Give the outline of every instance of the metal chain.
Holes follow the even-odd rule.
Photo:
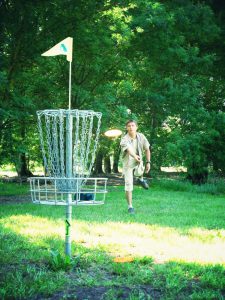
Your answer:
[[[46,173],[48,174],[49,172],[48,168],[47,157],[45,151],[44,141],[42,127],[41,117],[38,113],[38,126],[39,136],[40,140],[41,148],[43,159],[44,164],[45,172]]]
[[[87,146],[86,150],[85,163],[87,164],[89,160],[90,147],[91,145],[92,138],[93,122],[93,114],[90,118],[89,130],[88,131]]]
[[[73,164],[72,168],[73,172],[73,177],[87,177],[90,175],[94,162],[99,138],[100,132],[101,118],[102,114],[91,111],[67,110],[46,110],[37,112],[38,118],[38,126],[44,165],[49,175],[55,177],[65,178],[66,163],[65,159],[66,143],[66,126],[65,119],[68,112],[72,115],[74,120],[73,125],[73,134],[74,138],[73,151]],[[43,118],[45,122],[41,122]],[[97,119],[95,123],[95,118]]]
[[[100,133],[101,119],[101,115],[97,115],[98,121],[96,133],[95,143],[94,144],[94,148],[92,152],[92,159],[89,167],[88,174],[90,174],[95,160],[97,147]]]

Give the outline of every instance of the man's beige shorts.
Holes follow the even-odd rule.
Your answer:
[[[125,181],[125,191],[133,191],[133,171],[135,167],[131,168],[132,167],[128,167],[123,169],[123,173]]]

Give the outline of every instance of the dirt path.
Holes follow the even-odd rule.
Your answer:
[[[26,194],[24,195],[14,195],[0,196],[0,205],[5,204],[18,204],[31,202],[31,198],[30,194]]]

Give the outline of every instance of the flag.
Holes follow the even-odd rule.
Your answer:
[[[72,61],[72,56],[73,42],[73,38],[69,37],[60,42],[50,49],[42,54],[40,55],[45,56],[51,56],[62,55],[66,55],[67,57],[67,61],[73,62]]]

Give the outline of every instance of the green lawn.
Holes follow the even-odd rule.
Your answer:
[[[0,299],[44,299],[48,297],[55,299],[201,299],[225,299],[225,200],[224,187],[221,183],[208,185],[201,187],[195,187],[183,182],[169,180],[153,181],[151,189],[147,191],[135,186],[134,199],[135,215],[128,215],[124,196],[123,187],[109,187],[109,192],[104,206],[94,207],[73,207],[72,246],[73,259],[70,263],[64,256],[65,212],[65,207],[43,206],[27,203],[1,205],[0,216]],[[127,259],[133,261],[120,263],[114,262],[115,258],[125,261]],[[4,191],[7,195],[7,185]]]
[[[21,195],[27,193],[29,190],[29,184],[11,183],[5,183],[0,181],[0,195],[4,195],[8,196],[13,195]]]

